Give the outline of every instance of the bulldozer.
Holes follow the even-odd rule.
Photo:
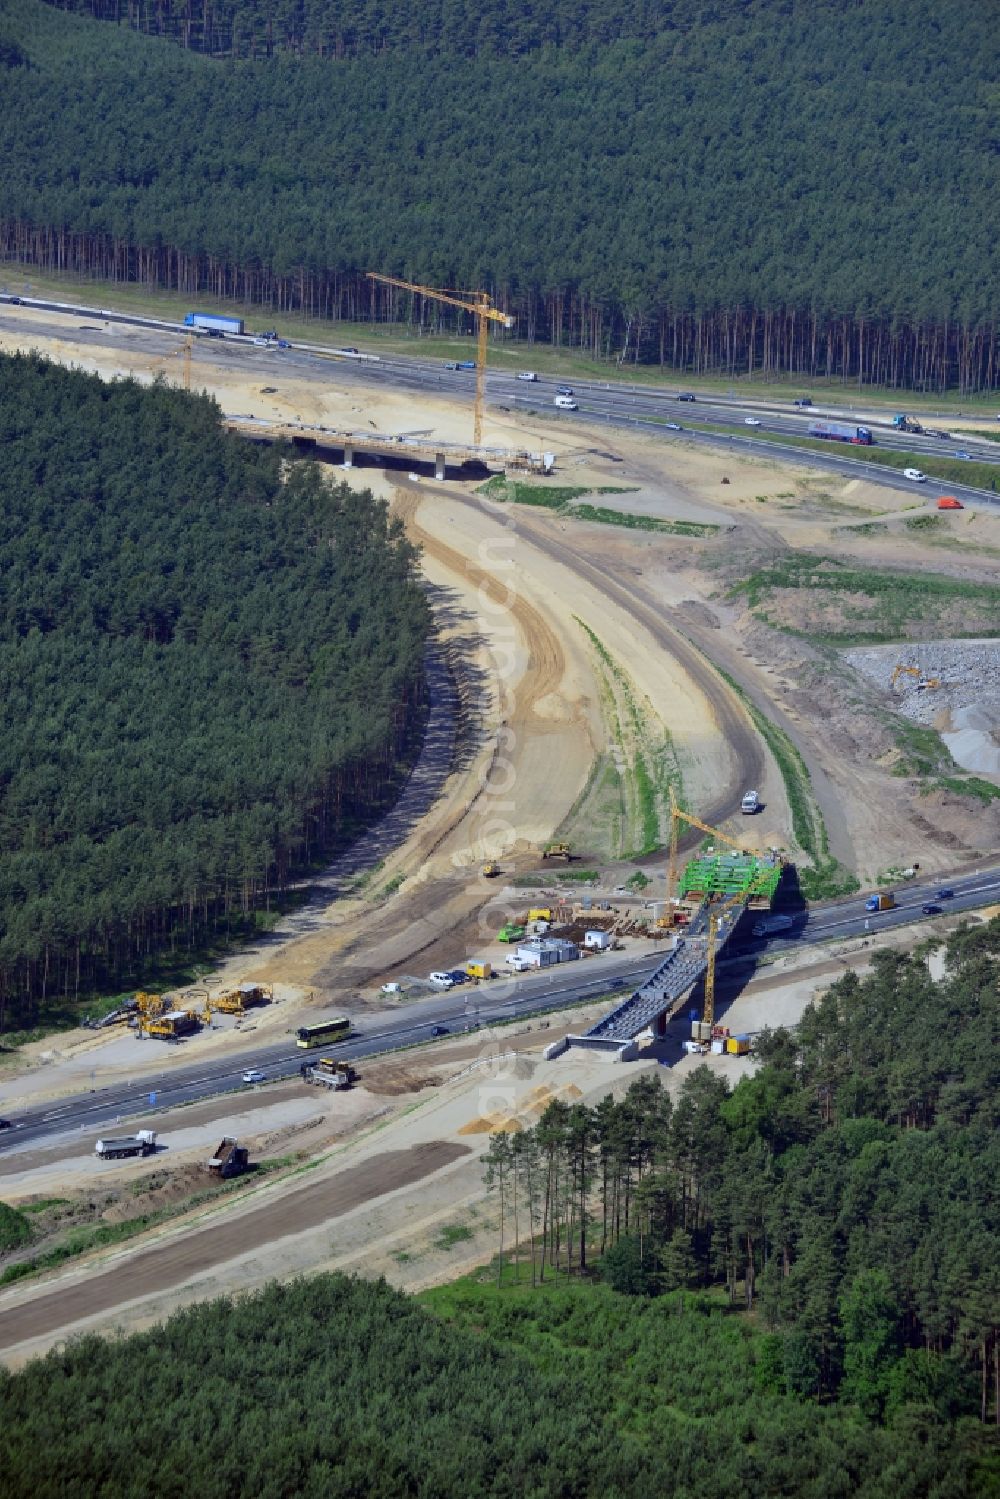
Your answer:
[[[570,846],[564,842],[556,842],[549,845],[542,849],[541,856],[543,860],[556,858],[560,858],[570,861],[573,857],[570,850]]]
[[[499,877],[502,873],[501,867],[498,862],[489,861],[482,864],[481,873],[484,878],[490,879]]]

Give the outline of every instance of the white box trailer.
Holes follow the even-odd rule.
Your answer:
[[[584,946],[589,949],[597,951],[605,951],[612,947],[613,939],[611,933],[600,929],[586,931],[584,937]]]

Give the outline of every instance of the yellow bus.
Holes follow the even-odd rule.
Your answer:
[[[332,1041],[346,1037],[350,1032],[350,1020],[346,1017],[340,1017],[313,1025],[300,1027],[297,1031],[297,1046],[304,1049],[325,1045]]]

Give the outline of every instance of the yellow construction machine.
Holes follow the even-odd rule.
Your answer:
[[[503,873],[500,864],[492,861],[488,861],[482,865],[481,871],[482,877],[491,879],[498,877]]]
[[[572,858],[570,847],[566,842],[555,842],[542,849],[541,854],[542,859],[562,858],[568,861]]]
[[[895,690],[897,682],[900,676],[907,675],[917,678],[916,686],[918,691],[937,688],[941,686],[940,679],[925,677],[918,667],[900,664],[894,668],[891,680],[891,690]]]

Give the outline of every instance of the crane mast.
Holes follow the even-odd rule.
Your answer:
[[[514,317],[497,309],[490,295],[484,291],[466,294],[456,294],[380,273],[368,272],[368,279],[415,293],[468,312],[477,318],[477,331],[476,387],[474,413],[474,446],[480,446],[482,435],[482,421],[485,393],[485,373],[489,322],[498,322],[508,329],[514,326]]]

